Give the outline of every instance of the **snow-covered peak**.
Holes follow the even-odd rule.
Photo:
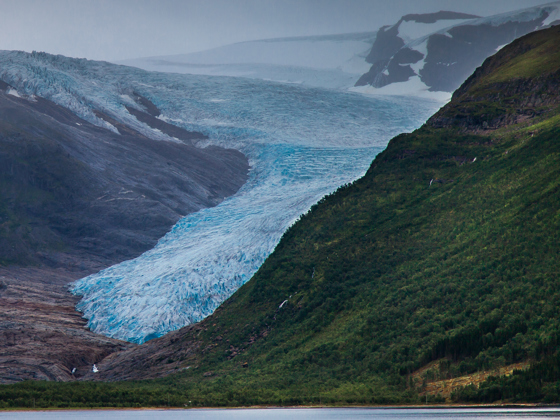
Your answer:
[[[412,19],[405,16],[396,24],[389,28],[381,28],[367,58],[372,65],[368,72],[362,75],[353,90],[374,94],[384,94],[397,91],[420,96],[431,95],[430,92],[452,92],[488,57],[513,40],[528,33],[560,22],[560,1],[483,18],[467,16],[454,16],[463,19],[451,20],[441,12],[438,18],[426,19],[419,15]]]

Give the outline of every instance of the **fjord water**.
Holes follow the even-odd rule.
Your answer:
[[[120,264],[76,282],[73,292],[84,296],[78,307],[85,315],[92,330],[112,337],[140,343],[207,317],[227,298],[249,279],[272,251],[286,229],[324,195],[364,174],[373,159],[394,135],[416,128],[442,104],[434,102],[398,97],[368,98],[355,94],[245,79],[176,76],[173,85],[158,80],[133,88],[154,101],[167,119],[185,127],[202,131],[210,137],[208,144],[237,148],[249,157],[251,166],[249,181],[239,192],[216,207],[200,211],[181,219],[156,247],[137,258]],[[278,305],[287,297],[279,296]]]
[[[426,420],[448,419],[453,420],[486,420],[516,418],[527,420],[560,418],[560,410],[556,409],[382,409],[360,408],[324,408],[322,409],[237,409],[143,410],[119,411],[109,410],[38,412],[0,412],[0,419],[37,420],[93,419],[122,420],[150,419],[177,420],[313,420],[409,420],[415,419]]]
[[[162,111],[161,118],[187,129],[203,132],[210,139],[198,145],[236,148],[248,156],[251,166],[249,180],[237,194],[224,200],[219,206],[191,214],[180,220],[156,247],[137,258],[106,269],[76,282],[72,290],[83,297],[77,308],[82,311],[93,331],[112,337],[140,343],[208,316],[227,298],[249,279],[273,250],[285,230],[323,196],[363,175],[373,159],[395,135],[418,128],[442,103],[424,99],[400,97],[367,97],[354,93],[253,79],[149,72],[130,67],[39,53],[0,51],[0,76],[23,96],[38,95],[68,108],[87,121],[117,131],[110,123],[99,118],[92,110],[98,110],[152,138],[168,141],[174,140],[139,121],[127,111],[126,106],[139,108],[131,97],[133,92],[148,98]],[[278,295],[278,305],[287,297]]]

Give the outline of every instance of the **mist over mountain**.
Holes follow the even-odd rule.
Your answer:
[[[252,41],[228,45],[210,50],[190,54],[142,58],[122,61],[121,63],[153,71],[232,76],[253,78],[318,87],[343,89],[353,85],[359,76],[369,69],[369,64],[364,60],[375,39],[375,32],[360,33],[304,37],[282,38]]]
[[[234,76],[293,83],[311,86],[345,89],[368,94],[415,95],[438,99],[448,99],[451,93],[489,56],[505,45],[524,34],[553,25],[559,18],[560,2],[556,2],[486,17],[450,11],[405,15],[396,23],[372,32],[306,37],[279,38],[238,43],[196,53],[132,59],[121,63],[153,71]]]

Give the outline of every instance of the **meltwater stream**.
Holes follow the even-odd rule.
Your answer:
[[[225,200],[220,205],[183,217],[154,248],[137,258],[111,267],[74,283],[73,292],[82,296],[78,308],[89,321],[89,326],[93,331],[112,337],[140,343],[204,318],[250,278],[272,251],[286,229],[324,195],[364,174],[373,159],[395,134],[413,130],[422,124],[442,103],[403,97],[369,97],[333,90],[239,78],[201,76],[148,72],[129,67],[43,54],[0,52],[1,77],[23,94],[43,96],[71,109],[83,118],[98,124],[107,124],[93,114],[92,109],[98,109],[150,136],[165,136],[140,123],[126,111],[125,105],[136,106],[128,94],[133,91],[150,99],[162,112],[162,118],[188,129],[203,132],[209,136],[208,144],[239,149],[249,157],[251,166],[249,180],[237,194]]]

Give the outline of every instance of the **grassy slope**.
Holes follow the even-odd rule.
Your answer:
[[[454,376],[539,357],[544,343],[559,330],[560,268],[557,261],[560,232],[560,119],[557,108],[523,124],[508,126],[492,132],[449,127],[434,129],[427,125],[413,133],[396,137],[376,159],[366,177],[325,199],[289,231],[258,273],[207,324],[206,337],[215,339],[219,333],[231,342],[216,341],[217,347],[203,360],[208,367],[220,367],[221,373],[274,389],[284,381],[295,397],[311,393],[358,401],[377,401],[376,397],[406,399],[405,376],[430,361],[446,357],[450,362],[444,375]],[[492,70],[471,82],[469,102],[461,101],[462,112],[483,108],[473,97],[486,95],[496,81],[519,84],[519,78],[502,77],[502,71],[509,75],[512,68],[525,69],[520,78],[535,75],[531,67],[536,54],[547,53],[547,65],[538,76],[557,73],[560,68],[560,31],[555,29],[529,36],[509,48],[517,52],[513,57],[507,49],[489,65]],[[508,109],[535,92],[516,92],[516,98],[501,98]],[[246,350],[231,360],[224,361],[229,346]],[[251,369],[239,371],[239,362],[247,362]],[[455,112],[455,102],[441,112]]]
[[[53,387],[43,384],[25,384],[1,391],[31,395],[43,386],[57,395],[69,395],[64,389],[90,389],[86,402],[110,396],[133,388],[138,395],[162,396],[170,392],[173,404],[230,405],[261,403],[416,403],[418,389],[409,385],[408,374],[434,360],[446,360],[438,375],[451,377],[527,360],[536,361],[525,382],[547,363],[553,367],[560,329],[560,263],[560,110],[549,101],[534,118],[489,132],[450,124],[441,129],[426,125],[413,133],[395,137],[362,179],[324,199],[290,229],[256,275],[196,330],[185,330],[181,340],[201,342],[203,351],[192,357],[179,352],[161,363],[178,363],[189,370],[154,382],[102,385],[84,384]],[[487,74],[481,71],[440,115],[454,114],[456,110],[480,112],[481,104],[495,109],[502,105],[479,99],[495,83],[517,83],[526,76],[533,77],[532,60],[546,50],[547,56],[539,78],[560,70],[560,30],[554,29],[522,38],[486,63]],[[558,377],[551,370],[530,399],[526,393],[479,395],[473,388],[456,395],[456,400],[489,401],[501,398],[555,401]],[[501,98],[509,111],[525,101],[517,97]],[[494,380],[480,389],[506,389]],[[524,381],[518,374],[511,380]]]

